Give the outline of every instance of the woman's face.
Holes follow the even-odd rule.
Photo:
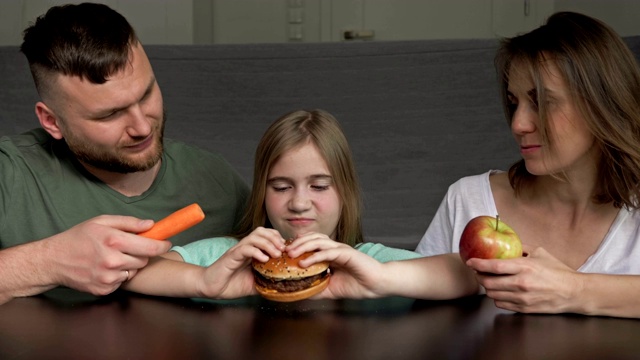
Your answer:
[[[326,162],[314,144],[308,141],[303,145],[290,150],[284,153],[273,166],[268,174],[265,199],[265,205],[268,218],[275,229],[279,231],[285,239],[291,239],[309,232],[316,232],[325,234],[335,240],[337,225],[341,215],[342,204]]]
[[[595,169],[598,154],[595,145],[595,139],[573,101],[566,82],[553,61],[546,60],[542,72],[543,85],[546,92],[547,126],[549,137],[548,144],[544,144],[539,128],[540,122],[535,85],[528,71],[523,67],[518,67],[518,62],[512,65],[509,72],[508,96],[513,112],[511,127],[513,135],[520,146],[520,152],[525,162],[527,170],[534,175],[556,174],[562,171],[570,172],[586,168]]]

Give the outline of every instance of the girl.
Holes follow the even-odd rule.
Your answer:
[[[406,250],[387,248],[379,244],[363,243],[360,191],[350,149],[346,139],[336,119],[324,110],[295,111],[280,118],[267,129],[256,149],[253,184],[248,206],[239,230],[234,236],[201,240],[181,247],[174,247],[168,254],[153,260],[136,274],[124,287],[129,290],[155,295],[187,297],[234,298],[255,294],[250,264],[252,258],[265,262],[271,257],[279,257],[285,249],[285,239],[297,239],[301,241],[323,241],[339,242],[372,256],[381,262],[421,257],[416,253]]]

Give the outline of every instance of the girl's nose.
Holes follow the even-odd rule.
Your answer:
[[[308,210],[310,206],[311,202],[309,197],[306,192],[307,191],[301,190],[296,190],[293,197],[289,203],[289,207],[291,211],[298,212],[302,212]]]

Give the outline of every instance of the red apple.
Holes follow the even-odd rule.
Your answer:
[[[459,246],[459,251],[461,258],[464,262],[471,258],[494,259],[504,259],[520,257],[523,255],[522,244],[518,236],[512,228],[505,223],[499,220],[498,216],[494,217],[488,216],[478,216],[469,221],[462,233]]]

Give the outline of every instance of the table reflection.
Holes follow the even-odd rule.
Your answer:
[[[360,301],[354,300],[308,300],[292,303],[275,303],[255,297],[231,301],[222,301],[156,298],[121,292],[100,299],[68,291],[14,300],[0,307],[0,359],[58,358],[73,359],[169,359],[173,358],[240,359],[413,359],[545,359],[636,358],[640,351],[640,344],[636,339],[640,333],[640,321],[634,320],[566,315],[523,315],[497,309],[491,300],[480,296],[451,301],[421,301],[399,298]]]

